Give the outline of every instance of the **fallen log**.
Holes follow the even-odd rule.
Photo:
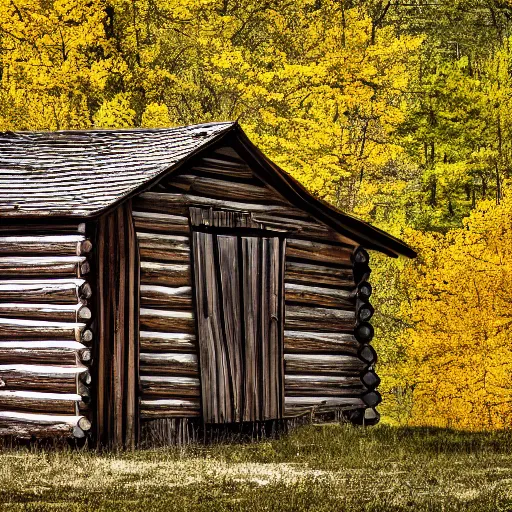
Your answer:
[[[15,412],[11,411],[0,411],[0,436],[7,435],[19,438],[29,438],[33,437],[40,438],[73,436],[79,438],[85,436],[84,432],[90,431],[91,425],[89,420],[83,416],[77,415],[69,416],[36,414]]]

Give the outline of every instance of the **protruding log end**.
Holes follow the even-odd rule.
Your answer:
[[[368,303],[364,303],[359,306],[359,308],[357,312],[357,317],[360,322],[366,322],[370,320],[373,315],[375,310],[374,309],[372,305]]]
[[[366,344],[359,349],[358,353],[358,357],[365,362],[370,365],[376,364],[377,360],[377,354],[375,350],[370,345]]]
[[[346,413],[345,418],[353,424],[361,426],[373,426],[377,424],[380,420],[380,414],[373,408],[368,408],[366,409],[357,409]]]
[[[92,379],[91,375],[89,371],[83,371],[83,372],[79,374],[79,379],[83,384],[90,385],[92,381]]]
[[[382,401],[382,397],[378,391],[371,391],[362,396],[362,399],[365,404],[370,407],[375,407]]]
[[[362,343],[366,343],[372,340],[374,335],[374,330],[370,323],[362,322],[356,328],[354,334],[357,340]]]
[[[89,273],[90,271],[90,264],[86,261],[84,261],[80,266],[80,275],[84,275]]]
[[[372,293],[372,288],[371,284],[365,281],[359,284],[357,290],[357,294],[358,298],[365,300],[369,299]]]
[[[78,421],[78,422],[77,426],[82,430],[85,432],[89,431],[91,428],[91,423],[87,418],[83,417],[81,417]]]
[[[89,283],[85,282],[80,287],[78,291],[80,299],[88,299],[92,297],[92,289]]]
[[[92,316],[91,311],[88,307],[84,306],[83,306],[78,309],[78,311],[77,316],[79,321],[85,321],[90,320]]]
[[[93,334],[91,330],[87,329],[83,331],[81,335],[81,340],[78,340],[87,343],[91,342],[93,338]]]
[[[92,354],[90,349],[82,349],[81,351],[80,349],[79,355],[80,361],[83,363],[88,364],[91,362],[92,358]]]
[[[364,374],[361,378],[362,383],[368,388],[370,389],[374,389],[379,386],[380,382],[380,379],[377,374],[373,371],[369,371]]]
[[[361,247],[358,247],[354,252],[352,255],[352,259],[354,264],[357,265],[368,265],[369,261],[369,255],[367,251]]]
[[[73,437],[77,439],[83,439],[85,436],[85,432],[78,426],[74,426],[73,429],[72,434],[73,432]]]
[[[82,241],[80,244],[79,250],[80,254],[84,254],[89,253],[92,249],[92,245],[91,241],[87,239],[87,240]]]

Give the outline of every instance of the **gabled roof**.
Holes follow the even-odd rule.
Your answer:
[[[167,129],[102,130],[43,132],[0,132],[0,218],[16,219],[57,217],[90,218],[100,215],[130,197],[147,189],[201,151],[221,140],[232,145],[265,180],[295,205],[310,212],[313,216],[369,249],[375,249],[392,256],[400,254],[410,257],[417,256],[406,244],[369,224],[341,212],[315,198],[295,180],[279,168],[251,143],[237,123],[226,122],[204,124]]]

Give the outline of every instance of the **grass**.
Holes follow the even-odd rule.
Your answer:
[[[468,433],[438,429],[418,429],[383,426],[365,429],[336,425],[303,427],[278,440],[250,444],[230,445],[192,446],[185,449],[143,450],[130,453],[94,453],[84,450],[61,450],[21,449],[0,451],[0,511],[145,511],[298,511],[461,511],[512,511],[512,432]]]

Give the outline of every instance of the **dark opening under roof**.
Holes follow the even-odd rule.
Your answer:
[[[251,143],[237,123],[223,122],[164,129],[100,130],[44,132],[0,132],[0,221],[31,218],[91,218],[102,214],[123,201],[149,188],[164,176],[174,171],[186,161],[208,147],[221,141],[232,146],[271,185],[298,207],[308,211],[318,219],[367,248],[383,252],[391,256],[402,255],[415,258],[416,253],[403,242],[364,222],[337,210],[312,196],[295,180],[278,167]]]

